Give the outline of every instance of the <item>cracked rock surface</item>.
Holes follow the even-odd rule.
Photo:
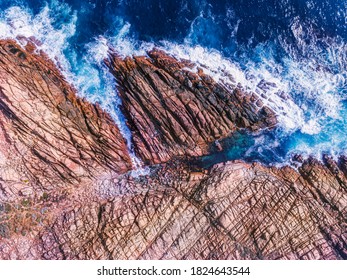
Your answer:
[[[189,157],[208,153],[210,144],[241,128],[252,130],[275,126],[276,119],[269,109],[257,105],[253,97],[237,89],[224,88],[202,73],[193,74],[184,70],[184,63],[155,50],[149,56],[123,59],[113,56],[108,63],[121,88],[120,94],[124,104],[123,110],[128,119],[134,138],[135,152],[148,164],[154,164],[147,176],[133,177],[129,172],[132,168],[125,141],[110,117],[97,106],[77,97],[75,92],[44,54],[35,54],[29,44],[25,50],[12,41],[0,41],[0,259],[347,259],[347,158],[341,157],[337,163],[326,155],[322,162],[312,159],[307,160],[296,170],[290,167],[277,168],[235,161],[215,165],[208,169],[199,168],[189,161]],[[185,160],[178,160],[179,156],[185,156]]]
[[[145,163],[149,164],[166,162],[174,157],[185,156],[200,156],[208,153],[210,144],[217,140],[227,137],[237,130],[244,128],[254,131],[263,128],[272,128],[276,123],[276,117],[270,109],[262,104],[261,100],[254,94],[245,93],[238,87],[227,86],[221,83],[217,83],[200,69],[197,74],[190,71],[188,67],[193,67],[190,62],[178,60],[156,49],[147,53],[149,57],[136,57],[123,59],[114,54],[110,56],[110,60],[106,62],[117,81],[124,112],[133,135],[135,150]]]
[[[257,164],[250,165],[240,162],[231,162],[214,166],[211,170],[198,172],[183,166],[163,166],[147,179],[135,179],[124,177],[104,178],[96,184],[95,197],[90,203],[79,202],[64,210],[64,214],[56,220],[53,227],[42,235],[43,247],[47,249],[44,258],[131,259],[338,259],[347,257],[346,242],[346,208],[347,196],[345,187],[339,183],[337,177],[325,166],[317,162],[306,162],[299,173],[290,168],[272,170]],[[322,179],[314,184],[311,182],[318,174]],[[343,185],[347,182],[343,177]]]

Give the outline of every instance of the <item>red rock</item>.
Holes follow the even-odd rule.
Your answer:
[[[106,62],[116,79],[123,105],[123,110],[126,116],[133,135],[135,150],[146,164],[162,163],[176,157],[199,156],[207,154],[210,146],[215,140],[222,139],[229,136],[238,129],[246,128],[252,131],[272,127],[277,123],[274,113],[268,108],[264,107],[260,109],[255,105],[255,100],[251,101],[252,95],[242,91],[237,88],[230,89],[222,84],[217,83],[200,69],[197,74],[184,69],[192,66],[190,62],[178,60],[158,50],[154,50],[148,53],[148,57],[138,57],[122,59],[115,54]]]

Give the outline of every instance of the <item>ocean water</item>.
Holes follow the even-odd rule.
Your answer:
[[[185,0],[26,0],[0,0],[0,38],[14,38],[24,45],[19,36],[36,37],[41,43],[38,48],[44,50],[60,68],[68,81],[76,87],[80,95],[98,103],[112,115],[124,135],[136,166],[142,165],[132,151],[131,136],[119,107],[120,103],[114,81],[103,64],[110,46],[124,56],[144,53],[155,46],[161,48],[178,58],[190,59],[219,81],[226,84],[241,84],[247,91],[257,93],[266,105],[276,112],[279,122],[278,126],[272,131],[265,130],[252,134],[241,132],[228,142],[226,151],[213,157],[214,161],[241,159],[279,165],[290,163],[293,155],[298,153],[319,158],[326,153],[336,158],[347,151],[347,72],[347,0],[341,0]]]

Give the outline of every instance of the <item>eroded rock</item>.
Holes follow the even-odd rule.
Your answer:
[[[189,259],[343,259],[347,257],[346,215],[347,193],[334,174],[330,172],[326,166],[317,163],[309,172],[303,167],[300,173],[288,167],[281,169],[270,169],[257,164],[250,165],[240,162],[231,162],[215,166],[207,172],[192,171],[187,165],[163,166],[148,178],[137,179],[117,176],[101,179],[96,183],[95,196],[91,201],[75,203],[66,208],[49,229],[41,233],[41,246],[45,249],[40,257],[57,259]],[[316,172],[320,172],[321,180],[315,180]],[[343,177],[344,184],[347,178]]]
[[[193,165],[188,161],[173,160],[177,156],[194,156],[206,153],[210,142],[225,137],[237,129],[244,128],[252,130],[274,126],[274,114],[266,108],[254,108],[252,97],[237,89],[224,88],[202,73],[194,74],[183,69],[189,62],[176,60],[157,51],[149,53],[150,58],[138,57],[124,60],[114,57],[111,66],[123,89],[121,94],[134,138],[136,151],[147,163],[170,162],[153,166],[149,175],[135,178],[126,172],[132,168],[124,140],[110,117],[97,106],[76,97],[75,93],[45,56],[33,54],[34,47],[24,50],[12,41],[0,41],[0,259],[347,259],[347,227],[346,157],[341,157],[337,163],[327,155],[322,162],[312,159],[305,161],[300,157],[298,171],[290,167],[276,168],[236,161],[216,165],[206,170]]]
[[[210,144],[217,140],[229,136],[238,129],[246,128],[253,131],[265,128],[272,128],[277,122],[274,114],[268,107],[256,105],[259,100],[255,94],[247,93],[237,87],[232,88],[221,83],[217,83],[200,69],[196,74],[187,68],[192,66],[190,62],[178,60],[161,51],[155,50],[148,52],[148,57],[121,58],[114,54],[110,54],[110,60],[106,62],[117,81],[123,108],[133,135],[133,140],[136,152],[142,158],[145,163],[149,164],[166,162],[174,157],[193,156],[200,156],[208,153]]]
[[[60,202],[66,200],[70,193],[75,193],[74,189],[87,187],[101,172],[110,171],[120,173],[128,172],[132,167],[125,142],[117,127],[111,119],[98,105],[94,105],[76,96],[76,92],[65,80],[54,65],[43,55],[34,54],[35,48],[29,43],[26,51],[13,41],[0,41],[0,206],[0,237],[7,238],[16,234],[27,236],[44,226],[53,216]]]

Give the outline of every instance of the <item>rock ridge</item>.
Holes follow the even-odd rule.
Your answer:
[[[203,73],[202,68],[195,73],[188,69],[193,67],[191,62],[179,60],[159,50],[155,49],[148,52],[148,57],[136,56],[132,58],[128,57],[124,59],[112,53],[106,63],[116,79],[118,86],[124,112],[133,136],[133,142],[136,152],[146,164],[154,164],[166,162],[176,157],[189,157],[206,155],[214,141],[228,137],[234,132],[240,129],[247,129],[251,131],[274,127],[277,121],[274,112],[262,104],[261,100],[254,94],[247,93],[238,87],[231,87],[214,81],[211,77]]]

